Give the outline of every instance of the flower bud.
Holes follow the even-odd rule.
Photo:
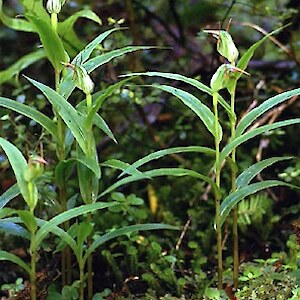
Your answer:
[[[50,14],[54,13],[56,14],[60,13],[62,7],[61,0],[48,0],[46,6],[47,10]]]
[[[214,91],[212,92],[216,92],[222,89],[226,88],[229,80],[229,77],[228,64],[222,64],[216,71],[212,77],[210,83],[211,89]]]
[[[238,73],[243,74],[250,76],[250,74],[243,70],[231,64],[222,64],[217,70],[212,77],[210,83],[211,89],[215,92],[225,88],[227,88],[230,93],[230,89],[231,83],[232,83],[236,80],[237,80],[236,74]]]
[[[94,88],[94,84],[91,78],[87,72],[85,68],[79,65],[75,65],[75,80],[76,86],[80,89],[86,94],[90,94],[92,93]]]

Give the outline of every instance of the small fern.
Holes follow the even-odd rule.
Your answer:
[[[255,226],[261,224],[263,219],[263,216],[269,213],[272,208],[273,203],[266,193],[259,193],[261,194],[254,195],[249,198],[244,200],[240,202],[238,210],[238,220],[241,230],[245,230],[247,226],[251,225],[251,224]]]

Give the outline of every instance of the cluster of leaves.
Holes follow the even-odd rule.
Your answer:
[[[214,168],[213,149],[198,146],[178,147],[157,151],[130,165],[120,160],[132,161],[142,153],[147,154],[158,146],[144,138],[147,129],[132,125],[130,117],[127,127],[132,136],[146,144],[133,148],[131,139],[126,135],[119,137],[120,145],[132,151],[112,150],[111,159],[99,164],[95,146],[102,140],[97,133],[102,131],[115,141],[115,137],[102,117],[113,114],[115,106],[124,115],[133,112],[131,101],[138,105],[146,102],[140,87],[133,91],[122,87],[129,79],[123,80],[109,86],[102,84],[100,90],[89,97],[94,87],[89,76],[92,71],[115,58],[137,50],[147,50],[151,48],[127,46],[113,51],[100,45],[105,39],[114,34],[121,38],[119,27],[102,33],[86,46],[76,35],[73,26],[80,16],[101,24],[101,20],[90,10],[79,11],[57,25],[57,37],[51,28],[49,15],[40,4],[30,6],[28,1],[22,1],[26,11],[26,19],[11,19],[3,11],[0,1],[1,21],[12,29],[38,33],[44,48],[26,55],[6,70],[1,72],[0,83],[15,84],[14,78],[28,66],[47,57],[56,71],[63,74],[56,90],[33,79],[27,78],[41,93],[42,104],[39,108],[38,101],[32,103],[41,110],[50,107],[45,115],[29,105],[28,99],[20,97],[16,100],[26,99],[27,104],[1,97],[1,106],[31,118],[34,131],[40,133],[38,127],[42,124],[47,153],[58,151],[58,157],[51,157],[54,166],[46,175],[41,157],[31,156],[28,162],[19,150],[3,139],[1,145],[7,154],[16,176],[17,184],[1,196],[1,227],[10,232],[26,238],[31,237],[30,253],[46,250],[44,237],[50,232],[60,237],[56,242],[49,244],[59,252],[65,252],[67,244],[71,247],[82,270],[92,252],[109,240],[120,235],[127,236],[108,245],[101,251],[102,263],[112,270],[110,277],[117,285],[117,293],[111,283],[102,293],[95,294],[94,299],[102,299],[110,295],[122,297],[131,291],[148,290],[148,297],[157,297],[170,290],[179,297],[182,293],[199,299],[204,295],[211,299],[218,299],[220,292],[207,288],[215,279],[206,270],[205,264],[214,260],[213,213],[212,202],[198,201],[199,197],[205,190],[205,185],[194,180],[198,178],[209,183],[217,196],[221,194],[227,195],[225,186],[221,191],[207,175]],[[199,91],[212,95],[216,90],[229,87],[231,79],[236,80],[240,77],[234,70],[244,70],[254,51],[266,38],[249,48],[236,67],[225,65],[217,71],[210,88],[197,80],[173,73],[150,72],[137,74],[158,77],[182,83],[186,83],[199,89],[192,94],[168,84],[156,84],[152,86],[158,91],[151,93],[149,102],[155,102],[159,91],[167,92],[172,98],[178,98],[181,102],[176,109],[184,114],[176,125],[180,143],[191,144],[190,140],[199,144],[199,138],[195,128],[203,133],[201,144],[212,146],[213,137],[221,142],[225,113],[233,120],[233,114],[225,100],[220,95],[217,101],[224,107],[217,123],[205,96],[202,103],[198,98]],[[271,98],[243,117],[237,128],[237,134],[221,152],[221,161],[226,159],[234,148],[266,131],[297,123],[297,119],[277,123],[246,131],[249,125],[261,115],[299,92],[295,90]],[[277,181],[250,183],[258,173],[274,163],[289,159],[276,157],[256,164],[242,172],[236,181],[239,190],[228,194],[221,206],[221,226],[235,205],[245,197],[266,187],[290,184]],[[261,230],[263,217],[270,223],[278,221],[278,217],[272,218],[272,206],[267,196],[240,202],[239,219],[245,233],[250,223]],[[135,225],[155,219],[166,223],[183,225],[187,212],[193,222],[179,250],[174,251],[174,241],[179,234],[167,233],[164,240],[158,236],[146,236],[131,232],[144,229],[172,228],[161,224]],[[49,297],[75,299],[82,296],[82,283],[76,281],[71,285],[64,285],[59,294],[53,285],[49,290]],[[127,197],[122,193],[113,193],[108,203],[97,203],[98,199],[129,183],[133,184],[131,190],[148,196],[150,209],[146,208],[143,200],[133,194]],[[156,166],[156,160],[167,155],[174,155],[176,159],[167,161],[173,166],[180,160],[180,168],[158,168],[153,170],[139,171],[149,162]],[[182,178],[178,182],[161,180],[151,187],[134,183],[141,179],[148,179],[164,175],[171,176],[190,176],[195,179]],[[27,126],[17,123],[14,144],[22,149]],[[15,256],[2,250],[1,258],[15,262],[26,270],[32,278],[36,276],[30,268]],[[27,206],[14,211],[5,206],[21,192]],[[61,208],[58,197],[66,180],[70,184],[68,188],[68,207]],[[281,175],[283,179],[297,185],[297,166]],[[240,290],[241,297],[259,297],[260,293],[253,285]],[[227,58],[228,49],[222,41],[231,37],[223,30],[223,37],[218,44],[219,53]],[[160,133],[160,139],[169,139],[175,134],[166,127]],[[49,209],[43,207],[44,194],[57,204]],[[86,104],[80,93],[68,101],[76,85],[86,96]],[[59,132],[60,121],[64,124],[67,137],[63,143]],[[193,152],[195,154],[188,162],[175,156]],[[275,287],[284,284],[272,275],[269,284]],[[46,222],[29,214],[35,210],[37,216],[55,217]],[[78,218],[67,228],[58,226],[71,218]],[[200,153],[209,157],[209,165],[195,155]],[[257,278],[257,286],[266,279],[263,270]],[[195,121],[199,118],[204,124],[192,126],[185,120]],[[109,98],[106,108],[108,115],[97,113],[106,107],[101,105]],[[23,287],[18,280],[12,289],[19,290]],[[36,148],[39,144],[31,141],[29,136],[26,142]],[[89,184],[98,181],[101,191],[98,195],[98,188]],[[6,127],[9,122],[5,111],[3,119]],[[229,59],[236,60],[238,54],[234,51]],[[59,155],[59,149],[66,148],[65,156]],[[36,13],[44,16],[45,23],[37,17]],[[135,282],[142,283],[143,287],[135,288]],[[125,103],[127,111],[120,109],[120,105]],[[22,89],[18,96],[24,96],[27,92]],[[254,295],[249,295],[249,290],[257,290]],[[115,169],[120,170],[120,175],[116,178]],[[291,279],[290,293],[295,286]],[[76,166],[78,178],[73,178]],[[71,64],[65,52],[73,59]],[[282,272],[283,277],[290,278],[288,274]],[[66,71],[63,63],[71,68]],[[191,111],[187,111],[182,108],[187,106]],[[269,272],[278,272],[270,267]],[[88,85],[82,79],[88,78]],[[166,295],[163,299],[173,299]],[[41,188],[46,182],[48,187]],[[193,165],[193,171],[187,168]],[[123,253],[129,254],[123,259]]]

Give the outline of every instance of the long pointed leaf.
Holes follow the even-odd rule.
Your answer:
[[[64,67],[61,62],[68,62],[68,58],[61,40],[55,31],[54,31],[49,23],[42,19],[32,15],[27,15],[26,18],[34,25],[42,43],[46,54],[49,60],[53,66],[55,70],[59,71],[63,69]]]
[[[21,259],[17,256],[13,254],[6,251],[0,250],[0,261],[3,260],[12,262],[16,264],[22,268],[29,274],[31,274],[31,270],[29,266]]]
[[[48,233],[54,231],[55,227],[65,222],[66,221],[79,216],[93,211],[110,207],[119,204],[114,202],[107,203],[101,202],[96,203],[87,205],[83,205],[64,212],[60,214],[53,218],[45,224],[41,226],[41,228],[37,231],[36,236],[35,243],[33,247],[33,248],[37,249],[43,240],[47,235]]]
[[[249,184],[252,179],[264,169],[272,165],[277,162],[281,162],[280,161],[292,159],[292,157],[273,157],[258,162],[252,165],[241,173],[237,178],[236,180],[236,184],[237,188],[240,188]]]
[[[84,256],[83,260],[86,261],[87,259],[92,253],[94,251],[100,246],[104,244],[106,242],[113,239],[126,234],[137,231],[160,230],[178,230],[178,227],[176,227],[171,225],[161,224],[157,224],[153,223],[151,224],[141,224],[135,225],[125,226],[121,228],[115,229],[97,238],[87,250]]]
[[[125,28],[112,28],[114,29],[110,29],[102,33],[89,43],[83,50],[79,52],[73,60],[72,63],[74,64],[79,62],[82,64],[86,62],[90,57],[92,53],[99,45],[104,39],[114,32],[117,31],[127,29]]]
[[[220,154],[220,165],[224,161],[230,152],[235,148],[245,142],[265,132],[279,128],[290,125],[299,124],[300,122],[300,118],[296,118],[289,120],[281,121],[271,124],[262,126],[248,132],[247,132],[231,141],[229,144],[224,147]]]
[[[13,169],[17,182],[18,186],[23,197],[25,201],[28,201],[29,197],[29,193],[27,183],[24,176],[27,169],[27,162],[22,154],[19,149],[9,142],[4,139],[0,137],[0,145],[3,149],[8,158],[9,161]]]
[[[15,184],[12,186],[3,193],[0,197],[0,209],[1,209],[10,201],[16,197],[20,194],[20,190],[18,184]]]
[[[103,192],[100,194],[98,198],[100,198],[121,186],[122,186],[129,183],[150,178],[162,176],[174,176],[178,177],[185,176],[189,176],[200,179],[210,184],[214,190],[214,192],[218,195],[220,195],[220,190],[212,179],[195,171],[181,168],[159,168],[161,169],[156,169],[144,172],[140,175],[133,175],[119,180],[113,184]]]
[[[17,112],[33,120],[39,124],[43,127],[55,138],[57,137],[57,131],[56,124],[49,118],[34,108],[19,102],[7,98],[1,97],[0,98],[0,107],[4,107]]]
[[[40,50],[30,53],[26,55],[21,58],[8,68],[7,69],[0,72],[0,84],[2,84],[7,81],[11,79],[16,75],[20,73],[23,70],[37,61],[45,57],[45,53],[43,49],[40,49]]]
[[[285,26],[280,28],[279,28],[266,35],[258,41],[251,46],[243,55],[240,59],[237,65],[237,67],[243,70],[245,70],[254,53],[259,46],[271,36],[278,33],[279,32],[284,28],[287,26]],[[238,72],[237,72],[236,76],[237,80],[241,75],[242,77],[242,73]]]
[[[17,18],[11,18],[3,12],[3,0],[0,0],[0,19],[4,25],[14,30],[19,31],[30,32],[34,32],[34,29],[32,25],[27,21],[23,19]]]
[[[30,235],[28,231],[21,226],[13,222],[7,221],[4,219],[5,220],[0,220],[0,231],[2,231],[8,234],[21,237],[30,240]]]
[[[100,25],[102,24],[101,19],[92,11],[88,9],[87,9],[76,12],[62,22],[60,22],[59,21],[57,30],[59,35],[62,40],[67,42],[69,44],[73,46],[71,47],[77,49],[81,49],[84,47],[84,43],[80,41],[80,39],[76,33],[74,29],[74,25],[76,21],[80,18],[85,18],[93,21],[99,24]]]
[[[113,50],[107,53],[102,54],[91,59],[84,63],[83,66],[88,72],[89,73],[108,62],[115,58],[122,56],[122,55],[136,51],[143,50],[152,49],[155,47],[139,46],[128,46],[120,49],[114,50]],[[68,74],[62,81],[60,85],[59,91],[62,96],[67,99],[71,94],[75,87],[75,86],[72,80],[72,72],[68,72]]]
[[[72,64],[76,64],[80,63],[82,64],[87,61],[92,53],[101,42],[108,36],[112,33],[119,30],[121,30],[124,28],[113,28],[102,33],[88,44],[82,51],[80,51],[72,61]],[[67,70],[67,75],[65,76],[60,84],[59,92],[62,95],[66,98],[68,98],[75,87],[72,78],[72,70]]]
[[[94,125],[98,127],[100,129],[112,140],[117,144],[118,143],[113,133],[106,122],[99,114],[95,114],[94,119]]]
[[[51,104],[55,107],[67,126],[70,130],[83,151],[86,152],[86,139],[83,127],[83,119],[71,104],[67,102],[65,98],[55,91],[49,87],[41,83],[30,78],[25,76],[25,77],[45,95]]]
[[[180,89],[176,88],[166,85],[161,85],[153,84],[151,86],[162,90],[172,94],[178,98],[197,115],[204,124],[209,131],[214,136],[216,135],[214,125],[214,115],[210,109],[205,105],[197,98],[191,94],[187,92]],[[221,124],[218,124],[219,130],[218,129],[221,140],[222,133],[222,129],[220,125]]]
[[[293,185],[289,184],[288,183],[276,180],[269,180],[265,181],[251,184],[243,187],[230,194],[225,198],[221,204],[220,213],[221,221],[221,225],[225,222],[226,218],[230,212],[235,206],[235,205],[246,197],[253,194],[257,193],[259,191],[269,188],[279,186],[285,186],[293,188],[300,188]]]
[[[60,228],[61,227],[51,225],[51,230],[50,232],[61,238],[64,242],[68,244],[73,251],[77,258],[78,260],[78,254],[79,250],[77,245],[75,241],[67,232]],[[50,221],[46,221],[41,219],[36,218],[37,224],[38,222],[39,227],[46,226],[51,220]]]
[[[271,109],[277,105],[285,101],[290,98],[295,96],[300,95],[300,88],[289,91],[285,92],[284,92],[268,99],[245,115],[238,124],[236,130],[236,137],[240,136],[245,130],[245,129],[251,125],[254,120],[255,120],[261,115],[267,111]]]
[[[207,86],[195,79],[190,78],[179,74],[168,73],[162,72],[141,72],[137,73],[134,73],[126,75],[122,75],[122,77],[133,76],[141,76],[139,75],[146,76],[154,76],[161,77],[169,79],[181,81],[189,84],[195,87],[199,90],[204,92],[212,96],[213,93],[210,87]],[[218,100],[221,105],[226,110],[227,114],[231,116],[233,118],[235,118],[231,111],[230,105],[226,102],[222,96],[218,95]]]
[[[210,155],[214,155],[215,151],[212,149],[206,147],[196,146],[187,146],[185,147],[175,147],[157,151],[150,154],[138,160],[132,164],[127,167],[119,176],[120,177],[124,175],[125,173],[130,174],[135,170],[141,166],[151,161],[156,160],[167,155],[176,154],[176,153],[197,152],[204,153]]]
[[[125,175],[125,170],[128,170],[126,172],[126,173],[132,175],[139,175],[143,177],[145,177],[145,175],[141,172],[135,168],[131,168],[132,165],[129,164],[125,162],[115,159],[110,159],[100,164],[103,166],[112,168],[123,171]],[[126,169],[131,169],[129,170]],[[150,179],[149,176],[148,178]]]
[[[83,65],[86,70],[90,73],[91,72],[97,68],[110,61],[115,58],[122,56],[122,55],[136,51],[145,50],[149,50],[155,48],[152,46],[127,46],[122,48],[114,50],[111,51],[97,56],[93,58],[92,58],[85,63]]]

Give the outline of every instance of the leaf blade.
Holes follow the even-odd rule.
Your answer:
[[[224,161],[230,152],[235,148],[245,142],[263,133],[268,131],[286,126],[298,124],[300,123],[300,118],[297,118],[293,119],[282,121],[277,122],[259,127],[247,132],[240,136],[234,139],[228,144],[224,147],[220,154],[220,165]]]
[[[4,97],[0,97],[0,106],[17,112],[33,120],[39,124],[43,127],[55,138],[57,137],[57,131],[56,124],[49,118],[34,108],[19,102]]]
[[[294,158],[292,157],[273,157],[258,162],[252,165],[244,171],[238,176],[236,180],[236,184],[237,188],[240,188],[249,184],[252,179],[265,168],[270,166],[274,164],[275,163]]]
[[[38,34],[43,45],[46,55],[56,71],[61,71],[63,68],[62,62],[68,62],[68,58],[61,40],[57,34],[52,28],[50,24],[42,19],[37,17],[33,15],[27,15],[26,17],[30,22],[35,27]]]
[[[25,262],[17,256],[13,254],[3,250],[0,250],[0,260],[4,260],[12,262],[16,264],[22,268],[29,274],[31,274],[31,269],[27,266]]]
[[[127,167],[119,176],[120,177],[124,175],[125,173],[132,174],[133,171],[145,164],[151,161],[156,160],[167,155],[175,154],[177,153],[198,152],[210,155],[214,155],[215,151],[212,149],[206,147],[196,146],[186,146],[184,147],[175,147],[156,151],[138,160],[132,164]]]
[[[221,226],[222,226],[231,210],[242,200],[246,197],[256,193],[259,191],[269,188],[279,186],[285,186],[293,188],[300,188],[282,181],[276,180],[267,180],[265,181],[259,182],[248,185],[241,188],[230,194],[222,201],[220,210]]]
[[[44,94],[51,104],[55,107],[67,126],[70,130],[83,151],[86,152],[86,137],[83,123],[83,119],[72,105],[66,101],[67,100],[58,93],[49,87],[35,80],[25,76],[28,80]]]
[[[300,95],[300,88],[289,91],[287,91],[275,96],[268,99],[245,115],[238,124],[236,130],[236,137],[240,136],[251,123],[261,115],[272,108],[281,103],[294,96]]]
[[[65,222],[66,221],[84,214],[90,212],[101,209],[107,208],[118,204],[113,202],[109,203],[99,202],[97,203],[89,204],[80,206],[64,212],[60,214],[53,218],[45,224],[41,226],[37,232],[36,233],[35,245],[33,246],[37,249],[43,240],[47,235],[48,233],[53,231],[56,227],[57,226]]]
[[[214,119],[214,115],[212,111],[197,98],[191,94],[187,92],[180,89],[176,88],[166,85],[160,85],[154,84],[150,86],[160,89],[169,93],[170,93],[178,98],[198,116],[208,130],[213,136],[219,136],[220,140],[221,139],[222,133],[222,129],[219,123],[218,124],[218,130],[219,134],[215,132]]]

